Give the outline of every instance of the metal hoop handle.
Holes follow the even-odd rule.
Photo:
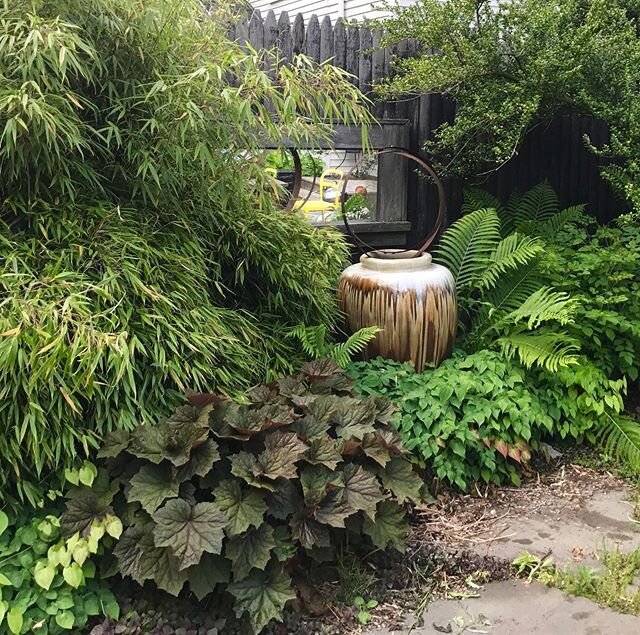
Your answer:
[[[347,232],[356,244],[358,248],[363,254],[375,253],[384,258],[384,252],[380,252],[362,240],[357,236],[347,220],[345,207],[347,186],[350,179],[364,161],[372,157],[378,157],[388,154],[396,154],[416,162],[428,176],[432,178],[438,190],[439,202],[438,214],[432,231],[427,235],[425,239],[416,245],[400,251],[394,251],[393,255],[389,254],[385,257],[391,258],[410,251],[416,251],[415,257],[421,256],[432,243],[439,233],[446,216],[446,195],[442,183],[433,168],[422,158],[404,148],[391,146],[360,157],[351,168],[344,179],[340,197],[341,205],[342,219]]]

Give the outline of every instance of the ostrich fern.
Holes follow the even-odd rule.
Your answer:
[[[552,333],[545,325],[550,323],[565,324],[571,320],[576,304],[570,297],[545,286],[542,275],[537,269],[537,259],[545,247],[541,239],[514,232],[501,239],[501,221],[497,209],[486,208],[470,212],[454,223],[443,235],[436,255],[439,262],[448,267],[453,273],[463,314],[467,316],[467,338],[476,347],[498,347],[509,357],[516,356],[525,366],[540,365],[552,370],[575,362],[577,350],[574,342],[564,333]],[[532,213],[549,209],[549,204],[540,202],[541,194],[527,198]],[[477,202],[490,203],[492,198],[475,191],[472,200]]]

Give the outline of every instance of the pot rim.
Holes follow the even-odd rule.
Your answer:
[[[426,252],[419,254],[416,250],[406,251],[398,249],[388,249],[369,252],[360,257],[360,262],[362,266],[370,270],[383,271],[411,271],[429,268],[432,264],[432,255]]]

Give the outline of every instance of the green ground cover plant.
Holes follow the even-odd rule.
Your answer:
[[[153,422],[173,409],[186,389],[239,392],[261,380],[291,371],[304,355],[296,340],[285,335],[297,323],[332,326],[337,319],[334,285],[348,254],[342,238],[330,230],[311,227],[300,214],[282,214],[275,203],[261,157],[265,146],[279,146],[284,138],[306,145],[329,137],[335,122],[367,124],[370,119],[361,95],[342,70],[301,57],[268,73],[269,52],[246,50],[226,38],[231,15],[222,2],[206,10],[199,0],[132,2],[125,0],[15,1],[0,4],[0,268],[0,498],[26,500],[35,505],[46,490],[46,477],[96,448],[102,434]]]
[[[407,457],[398,435],[389,423],[393,410],[385,400],[354,396],[351,382],[336,363],[326,359],[305,363],[300,373],[251,390],[243,401],[222,400],[214,394],[195,394],[167,420],[156,425],[115,432],[108,436],[99,454],[109,462],[92,487],[79,488],[72,493],[61,526],[66,535],[85,534],[91,525],[115,514],[126,527],[114,550],[119,572],[142,585],[147,580],[176,597],[187,583],[190,592],[201,600],[208,596],[212,602],[230,593],[237,617],[245,618],[255,632],[259,632],[273,619],[280,619],[285,604],[296,597],[295,578],[312,560],[331,561],[349,544],[365,541],[374,548],[404,550],[408,528],[404,503],[420,501],[421,482]]]
[[[34,633],[57,635],[67,632],[85,632],[90,619],[102,616],[113,619],[119,618],[119,606],[113,594],[101,576],[98,567],[98,556],[113,547],[114,541],[122,534],[122,523],[113,515],[107,514],[91,523],[83,535],[75,531],[65,538],[61,534],[61,515],[64,507],[59,500],[34,513],[28,509],[18,513],[0,511],[0,635],[20,635]],[[97,473],[93,465],[86,464],[79,470],[68,474],[69,480],[91,486]]]
[[[517,557],[512,564],[514,571],[519,575],[538,580],[549,586],[557,587],[570,595],[586,598],[620,613],[640,615],[640,592],[635,585],[640,569],[640,549],[626,554],[617,550],[602,549],[598,553],[598,557],[604,568],[600,571],[583,566],[569,570],[555,567],[550,557],[543,560],[539,557],[526,552]]]

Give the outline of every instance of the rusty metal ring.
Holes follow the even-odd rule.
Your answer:
[[[302,185],[302,180],[303,176],[302,171],[301,157],[296,148],[292,147],[285,148],[289,151],[293,159],[294,167],[294,180],[292,192],[290,197],[283,209],[284,212],[288,212],[292,211],[296,203],[299,199],[299,195]],[[302,202],[302,206],[311,198],[317,180],[317,176],[314,170],[312,183],[308,194]]]
[[[364,255],[375,254],[379,257],[385,257],[392,258],[410,251],[416,251],[415,257],[422,255],[432,243],[438,234],[446,216],[446,195],[442,183],[432,167],[423,159],[404,148],[392,146],[382,149],[370,154],[364,154],[357,160],[344,179],[341,194],[341,205],[342,219],[347,232]],[[345,206],[347,185],[349,180],[366,159],[373,157],[379,157],[386,154],[397,154],[415,162],[423,169],[426,174],[432,178],[438,190],[439,202],[438,215],[433,229],[425,238],[416,245],[403,250],[395,251],[391,254],[386,254],[376,249],[362,240],[357,236],[347,220]]]

